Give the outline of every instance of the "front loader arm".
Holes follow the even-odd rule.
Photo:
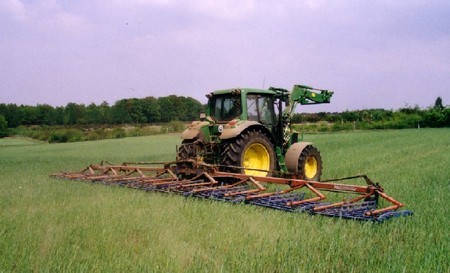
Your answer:
[[[333,94],[333,92],[326,90],[318,89],[314,89],[314,88],[302,85],[295,85],[291,93],[290,100],[291,104],[297,102],[303,105],[306,104],[312,104],[329,103],[330,99]],[[315,91],[321,91],[319,92],[313,92]]]
[[[314,104],[329,103],[332,96],[333,92],[328,90],[318,89],[303,85],[295,85],[290,93],[287,89],[275,88],[271,87],[270,90],[273,90],[277,92],[280,99],[286,103],[286,106],[284,110],[282,115],[283,127],[283,146],[286,146],[290,138],[291,131],[290,124],[291,119],[297,105],[298,104],[305,105]]]

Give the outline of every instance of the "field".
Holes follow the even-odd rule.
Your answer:
[[[88,165],[106,159],[112,162],[174,160],[175,146],[181,141],[177,134],[60,144],[33,143],[23,139],[0,139],[0,272],[57,272],[64,271],[87,272],[336,272],[450,272],[449,237],[450,216],[448,203],[450,199],[450,129],[418,129],[305,135],[305,140],[314,142],[321,151],[324,163],[323,179],[365,173],[382,184],[387,193],[406,204],[406,209],[414,211],[414,216],[395,219],[381,224],[366,223],[302,214],[295,214],[249,206],[186,198],[176,195],[160,194],[49,178],[49,174],[61,171],[77,171]]]

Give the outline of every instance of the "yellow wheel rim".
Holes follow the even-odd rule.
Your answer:
[[[258,143],[254,143],[249,146],[244,152],[243,159],[243,167],[247,169],[244,171],[246,175],[257,176],[267,176],[268,172],[270,169],[270,156],[268,151],[263,145]],[[257,170],[250,170],[252,169],[259,169]],[[265,170],[267,171],[260,171]]]
[[[305,163],[305,167],[304,167],[306,179],[312,179],[317,173],[318,169],[318,165],[317,161],[315,157],[314,157],[311,156],[307,158]]]

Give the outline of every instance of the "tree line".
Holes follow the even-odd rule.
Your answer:
[[[433,128],[442,127],[450,127],[450,108],[443,105],[442,100],[439,96],[434,105],[422,110],[419,106],[401,108],[397,110],[375,109],[370,109],[330,113],[330,112],[309,113],[295,114],[292,119],[292,123],[315,123],[324,122],[333,124],[336,130],[347,129],[401,129],[406,128],[429,127]]]
[[[25,135],[47,141],[64,141],[64,139],[76,141],[84,139],[89,140],[151,134],[158,133],[152,128],[143,129],[142,125],[149,123],[170,124],[157,132],[171,132],[183,130],[183,123],[198,119],[199,113],[204,109],[204,105],[190,97],[171,95],[166,97],[148,97],[140,99],[135,98],[119,100],[112,106],[105,102],[98,105],[92,103],[87,106],[83,104],[69,103],[65,106],[55,107],[45,104],[33,106],[0,103],[0,137],[11,135]],[[442,100],[439,96],[434,105],[424,109],[417,107],[405,107],[397,110],[375,109],[370,109],[332,113],[327,112],[294,114],[291,120],[293,124],[302,124],[300,128],[296,125],[296,129],[307,132],[352,130],[359,129],[396,129],[426,127],[450,127],[450,108],[443,105]],[[133,124],[138,127],[132,132],[126,132],[121,129],[122,124]],[[103,125],[112,126],[115,130],[106,130]],[[96,125],[97,131],[85,126]],[[58,126],[63,128],[54,128]]]
[[[92,103],[88,105],[83,104],[69,103],[65,106],[56,107],[46,104],[39,104],[35,106],[8,104],[0,104],[0,124],[6,122],[6,127],[11,128],[15,128],[22,125],[47,125],[51,126],[58,125],[85,125],[108,124],[130,124],[153,123],[164,123],[176,120],[181,121],[189,121],[198,119],[199,112],[203,109],[203,105],[193,98],[173,95],[165,97],[148,97],[140,99],[135,98],[118,100],[112,107],[106,101],[98,105]]]

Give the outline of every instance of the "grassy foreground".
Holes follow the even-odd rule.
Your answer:
[[[61,271],[92,272],[315,272],[450,272],[449,210],[450,190],[450,129],[422,129],[416,130],[381,131],[306,135],[305,140],[314,142],[321,151],[324,163],[323,179],[365,173],[382,184],[387,193],[406,204],[406,208],[414,211],[414,217],[396,219],[382,224],[373,224],[301,214],[293,214],[256,207],[185,198],[180,196],[154,193],[48,178],[49,174],[61,171],[74,171],[107,158],[110,162],[172,160],[175,156],[175,147],[180,141],[178,134],[63,144],[46,144],[8,139],[0,140],[0,272],[57,272]]]

